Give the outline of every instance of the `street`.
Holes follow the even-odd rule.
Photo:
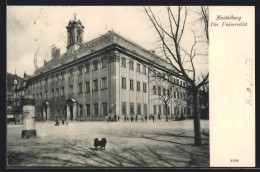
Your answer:
[[[152,122],[151,120],[146,123],[140,121],[131,123],[132,122],[71,122],[67,125],[54,126],[55,121],[41,122],[36,122],[35,125],[38,137],[30,139],[21,139],[21,135],[22,125],[7,125],[7,159],[8,166],[48,166],[81,167],[209,167],[209,120],[201,120],[202,142],[203,146],[199,147],[193,146],[193,120],[175,121],[160,121]],[[97,152],[93,146],[95,137],[100,140],[103,138],[107,138],[106,150],[101,150],[99,146]]]

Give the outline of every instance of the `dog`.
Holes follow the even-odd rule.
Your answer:
[[[97,151],[97,147],[100,146],[102,151],[103,149],[101,148],[104,148],[105,151],[105,147],[107,142],[106,138],[102,138],[100,142],[97,137],[96,139],[95,137],[94,142],[94,146],[96,151]]]

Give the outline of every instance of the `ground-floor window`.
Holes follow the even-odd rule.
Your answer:
[[[102,116],[107,116],[107,103],[103,103],[102,106]]]
[[[126,113],[126,102],[122,102],[122,115],[124,115],[125,117]]]
[[[157,114],[157,109],[156,105],[153,106],[154,114]]]
[[[93,116],[98,116],[98,104],[94,104],[93,107],[93,113],[94,111]]]
[[[161,105],[158,105],[158,114],[161,115]]]
[[[79,105],[79,116],[82,117],[83,115],[83,106],[81,105]]]
[[[143,107],[143,114],[146,115],[147,115],[147,104],[144,104]]]
[[[141,104],[139,102],[137,105],[137,115],[141,115]]]
[[[87,104],[86,107],[86,116],[90,116],[90,104]]]
[[[130,103],[130,115],[133,116],[134,114],[134,103]]]

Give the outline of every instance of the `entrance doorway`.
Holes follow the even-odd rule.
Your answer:
[[[71,99],[73,98],[69,99],[66,101],[66,110],[67,108],[66,115],[66,119],[69,120],[75,120],[76,118],[76,103],[75,99]]]

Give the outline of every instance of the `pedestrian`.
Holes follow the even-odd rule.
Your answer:
[[[138,116],[136,114],[135,122],[139,121],[138,120]]]
[[[143,124],[144,121],[143,116],[141,116],[141,120]]]
[[[145,115],[145,122],[147,122],[147,115]]]
[[[58,126],[60,124],[59,119],[56,119],[56,124],[54,125]]]
[[[109,112],[108,119],[108,123],[111,119],[110,113]]]
[[[114,120],[116,123],[117,119],[117,115],[114,116]]]
[[[63,118],[62,123],[64,126],[64,122],[65,122]]]
[[[124,121],[126,121],[126,114],[124,117]]]
[[[132,115],[131,117],[131,121],[132,123],[134,119]]]
[[[120,120],[120,116],[118,116],[118,122]]]
[[[127,116],[126,120],[129,121],[129,117]]]
[[[154,114],[152,117],[154,123],[155,119]]]

